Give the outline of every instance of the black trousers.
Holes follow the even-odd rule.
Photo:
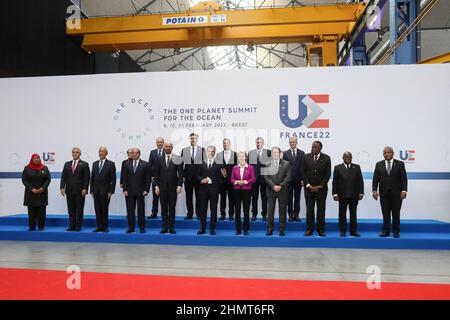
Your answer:
[[[66,194],[67,206],[68,206],[69,220],[70,228],[72,228],[81,229],[83,221],[84,210],[85,198],[81,194]]]
[[[242,232],[242,226],[244,231],[249,231],[249,217],[251,197],[251,190],[236,189],[234,190],[235,208],[235,219],[236,231]],[[243,208],[244,219],[243,226],[241,221],[241,208]]]
[[[164,188],[160,188],[160,193],[159,197],[161,205],[162,229],[173,229],[175,220],[175,210],[176,206],[177,196],[176,188],[172,188],[168,189],[163,187]]]
[[[258,202],[259,192],[261,195],[261,202],[262,206],[261,210],[261,214],[263,217],[267,215],[267,201],[266,188],[266,184],[262,178],[263,177],[259,177],[256,182],[252,186],[252,191],[251,195],[252,199],[252,215],[256,217],[258,213]]]
[[[158,210],[159,197],[158,196],[155,192],[155,186],[156,185],[152,184],[152,207],[151,211],[153,214],[157,214]]]
[[[328,191],[322,189],[317,192],[312,192],[305,188],[305,198],[307,210],[306,215],[306,223],[307,231],[311,231],[314,230],[315,214],[315,208],[317,204],[317,223],[316,228],[318,232],[325,232],[325,222],[326,200]]]
[[[96,217],[97,228],[103,230],[107,229],[108,227],[109,207],[110,199],[108,199],[108,194],[94,194],[93,199],[94,197],[94,205]]]
[[[212,190],[208,190],[208,191],[200,193],[200,220],[201,230],[206,231],[206,224],[208,208],[208,203],[209,201],[210,213],[211,211],[210,231],[214,231],[216,226],[217,220],[218,195],[217,191]]]
[[[391,215],[392,217],[392,229],[393,233],[400,233],[400,213],[402,202],[399,194],[393,194],[389,193],[386,195],[380,197],[380,201],[383,217],[383,232],[390,233],[391,225]]]
[[[36,229],[36,223],[37,225],[39,230],[43,230],[45,226],[46,214],[46,206],[42,206],[36,207],[28,206],[29,227],[32,231]]]
[[[138,225],[139,229],[144,229],[146,224],[145,223],[145,199],[143,195],[128,195],[127,200],[128,204],[127,213],[128,224],[130,229],[135,229],[136,223],[136,207],[137,205],[137,209]]]
[[[346,218],[347,207],[348,207],[350,215],[350,233],[352,234],[357,232],[357,211],[358,199],[354,198],[339,198],[339,221],[340,231],[344,233],[346,232],[347,219]]]
[[[268,197],[267,226],[268,229],[273,230],[274,228],[274,222],[275,208],[276,202],[278,199],[279,217],[279,224],[280,222],[279,229],[280,231],[284,231],[286,226],[287,205],[288,195],[288,190],[282,191],[273,196]]]
[[[192,217],[194,212],[195,212],[196,216],[199,217],[200,206],[199,195],[199,184],[195,178],[189,179],[186,178],[184,183],[186,195],[186,199],[187,215],[188,216]],[[195,209],[194,206],[193,198],[195,192]]]
[[[289,216],[295,218],[299,218],[300,208],[300,200],[302,187],[300,182],[295,183],[291,182],[289,185],[288,192],[288,212]]]
[[[227,182],[222,184],[221,186],[220,193],[220,211],[222,216],[226,216],[227,198],[228,196],[228,213],[231,218],[234,216],[235,206],[233,185],[227,181]]]

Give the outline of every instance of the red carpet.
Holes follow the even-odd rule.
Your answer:
[[[114,299],[185,300],[232,300],[272,300],[285,299],[289,300],[320,299],[359,299],[450,299],[450,284],[383,283],[380,290],[368,290],[365,282],[323,281],[280,280],[254,279],[220,278],[164,276],[81,272],[81,290],[70,290],[65,286],[69,275],[63,271],[19,269],[0,269],[0,299],[38,299]]]

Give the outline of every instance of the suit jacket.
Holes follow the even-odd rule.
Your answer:
[[[302,177],[305,187],[309,184],[313,186],[322,185],[324,191],[328,190],[328,182],[331,176],[331,161],[329,156],[321,152],[316,164],[312,153],[304,154],[301,164],[301,173]]]
[[[209,191],[219,193],[221,184],[224,178],[219,170],[224,167],[214,162],[211,167],[212,168],[208,168],[207,160],[197,168],[196,178],[199,183],[205,178],[210,177],[212,184],[200,184],[199,193],[206,193]]]
[[[224,183],[230,183],[231,174],[234,166],[237,164],[237,155],[235,151],[230,150],[231,152],[230,158],[228,164],[225,160],[224,155],[224,151],[219,152],[216,157],[216,162],[226,169],[227,173],[227,174],[226,178],[222,179],[223,184]]]
[[[156,175],[154,173],[155,167],[157,164],[159,160],[160,156],[158,154],[158,150],[160,149],[152,149],[149,156],[149,160],[148,162],[150,167],[151,173],[150,171],[151,177],[153,177]],[[162,155],[164,155],[164,151],[162,148]]]
[[[125,167],[128,162],[132,161],[133,160],[126,159],[124,160],[123,160],[121,165],[120,180],[120,185],[123,185],[123,181],[124,175]]]
[[[237,165],[233,167],[230,183],[235,187],[233,187],[236,191],[236,189],[251,190],[252,188],[252,184],[256,182],[257,179],[254,171],[254,167],[251,165],[246,165],[248,166],[244,168],[244,171],[242,180],[247,180],[248,184],[240,186],[241,185],[235,185],[236,180],[241,180],[240,171],[240,167],[241,166]]]
[[[110,193],[114,194],[116,183],[116,171],[115,162],[105,159],[101,172],[99,172],[99,167],[100,161],[98,160],[93,163],[90,184],[90,191],[91,193],[104,195]]]
[[[301,163],[302,159],[305,154],[304,151],[301,150],[297,148],[296,151],[296,155],[295,159],[293,158],[291,149],[289,149],[283,152],[283,160],[289,161],[290,167],[291,182],[297,184],[301,183],[302,179],[301,170]]]
[[[278,168],[276,168],[273,161],[270,162],[270,167],[266,167],[264,178],[266,183],[266,191],[267,197],[273,197],[278,196],[282,194],[287,194],[289,184],[291,180],[290,171],[291,171],[290,166],[288,161],[280,159]],[[280,185],[282,189],[279,192],[275,192],[272,188],[276,185]],[[274,174],[268,174],[273,173]]]
[[[372,184],[372,190],[376,192],[379,187],[379,192],[380,196],[386,196],[389,192],[399,195],[401,191],[407,191],[407,174],[405,168],[404,162],[394,159],[393,160],[391,171],[388,176],[385,163],[385,160],[378,162],[375,167]]]
[[[167,157],[163,156],[158,160],[157,164],[154,168],[154,172],[155,176],[154,185],[158,187],[162,190],[176,190],[177,187],[182,187],[183,183],[183,165],[180,157],[172,153],[172,159],[169,164],[169,166],[166,165],[166,158]],[[175,157],[179,161],[172,161]]]
[[[133,171],[133,167],[134,161],[129,162],[125,164],[124,168],[123,177],[123,192],[127,191],[130,196],[142,196],[144,191],[149,192],[151,181],[149,163],[141,159],[136,169],[136,172]]]
[[[364,185],[363,178],[360,166],[351,162],[349,169],[343,163],[334,167],[332,187],[332,194],[335,195],[337,194],[339,198],[350,198],[357,199],[360,194],[364,194]]]
[[[66,194],[81,194],[83,190],[88,190],[89,186],[90,176],[90,172],[88,163],[80,159],[79,160],[76,169],[74,173],[72,173],[72,164],[73,160],[66,162],[63,168],[60,184],[60,189],[64,189]]]
[[[48,205],[48,187],[51,181],[51,176],[48,169],[45,165],[41,170],[37,171],[27,167],[24,168],[22,175],[22,181],[25,187],[24,202],[24,206],[28,206],[37,207],[44,206]],[[38,189],[43,187],[44,191],[41,193],[36,194],[31,191],[33,189]]]
[[[249,151],[248,156],[248,163],[254,167],[255,174],[258,180],[259,176],[260,178],[261,167],[264,167],[271,159],[271,151],[267,149],[262,149],[260,159],[258,159],[258,156],[257,149],[254,149]],[[261,177],[260,180],[264,180],[264,177]]]
[[[202,164],[205,158],[207,160],[205,148],[198,146],[197,147],[194,160],[192,163],[191,154],[191,146],[189,146],[182,149],[181,155],[183,162],[184,166],[183,171],[183,176],[187,179],[191,180],[195,179],[195,177],[197,170],[198,166]]]

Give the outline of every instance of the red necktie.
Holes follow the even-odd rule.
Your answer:
[[[76,167],[76,161],[73,161],[72,166],[72,174],[74,174]]]

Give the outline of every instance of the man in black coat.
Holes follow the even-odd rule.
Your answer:
[[[335,166],[333,176],[332,191],[333,199],[339,202],[339,215],[340,237],[346,237],[346,215],[347,207],[349,207],[350,217],[350,235],[358,237],[360,236],[357,232],[357,209],[358,201],[363,199],[364,191],[364,184],[361,169],[359,165],[352,163],[352,154],[348,151],[343,154],[343,163]]]
[[[252,221],[256,221],[258,212],[258,201],[259,193],[261,196],[261,210],[262,220],[265,221],[267,216],[267,200],[265,179],[261,172],[261,168],[265,167],[267,163],[269,163],[271,155],[271,151],[267,149],[264,149],[264,140],[261,136],[256,139],[256,149],[250,150],[248,154],[248,163],[253,166],[256,178],[256,182],[252,186]]]
[[[135,230],[135,221],[136,203],[137,207],[138,224],[140,233],[145,233],[145,197],[147,196],[150,189],[150,169],[147,162],[140,159],[140,150],[137,148],[132,148],[132,159],[131,163],[127,163],[124,168],[123,177],[123,191],[128,203],[127,214],[129,227],[126,233],[133,233]]]
[[[216,235],[215,230],[217,219],[217,213],[218,197],[222,181],[226,176],[226,171],[224,172],[220,169],[224,169],[222,165],[216,163],[214,158],[216,150],[215,146],[209,146],[207,149],[207,158],[205,162],[198,167],[198,171],[195,178],[199,181],[200,187],[199,191],[200,201],[200,228],[197,234],[204,234],[206,229],[206,225],[208,206],[208,202],[211,214],[210,229],[210,235]]]
[[[290,137],[289,140],[290,149],[285,151],[283,154],[283,159],[289,162],[290,166],[290,172],[291,180],[289,185],[288,196],[288,207],[289,221],[301,221],[299,216],[300,212],[300,202],[302,186],[302,179],[301,172],[300,168],[302,159],[305,154],[304,151],[297,148],[297,137]]]
[[[155,168],[154,175],[155,173],[155,193],[159,196],[161,205],[162,227],[160,233],[163,234],[169,232],[174,235],[176,232],[174,228],[175,216],[175,211],[177,199],[177,195],[181,192],[183,183],[183,161],[180,157],[172,153],[173,148],[173,144],[166,142],[164,145],[164,156],[161,157]]]
[[[152,204],[151,215],[147,218],[152,219],[153,219],[157,217],[158,209],[158,204],[159,198],[157,194],[155,192],[155,186],[154,179],[155,175],[154,172],[156,167],[159,160],[164,154],[164,140],[162,137],[158,137],[157,139],[156,137],[156,149],[151,150],[149,157],[149,164],[151,172],[152,190]]]
[[[93,163],[90,184],[90,192],[94,199],[94,205],[96,216],[97,227],[93,232],[108,232],[108,226],[109,204],[112,195],[115,191],[116,181],[116,168],[114,162],[106,159],[108,152],[107,148],[103,146],[99,148],[99,159]]]
[[[206,157],[204,148],[197,145],[198,141],[198,134],[194,133],[189,134],[190,142],[190,146],[183,148],[181,154],[182,159],[184,164],[183,175],[186,197],[186,205],[187,213],[185,219],[193,219],[194,211],[198,220],[200,218],[199,213],[200,206],[199,201],[199,184],[195,177],[199,165],[201,165]],[[195,194],[195,207],[193,200],[194,192]]]
[[[226,174],[226,177],[222,181],[220,188],[220,220],[225,220],[226,212],[226,203],[228,197],[228,210],[229,220],[232,221],[234,220],[234,213],[235,207],[233,186],[230,182],[231,175],[233,168],[237,163],[237,157],[236,152],[230,149],[231,145],[230,139],[224,137],[223,142],[223,151],[219,152],[216,157],[216,163],[222,166],[221,172]]]
[[[383,216],[383,230],[379,237],[387,237],[390,235],[391,223],[391,214],[392,216],[392,229],[394,238],[398,238],[400,231],[400,213],[402,202],[407,197],[407,175],[404,163],[396,159],[393,159],[394,153],[393,148],[388,146],[384,148],[383,155],[385,159],[377,163],[375,167],[372,184],[373,198],[377,201],[379,197]]]
[[[72,149],[72,154],[73,160],[65,163],[62,173],[60,184],[60,188],[61,196],[66,196],[69,216],[69,228],[65,231],[81,231],[82,226],[85,198],[89,188],[90,172],[88,163],[80,159],[81,153],[81,149],[76,147]]]
[[[309,237],[313,234],[315,215],[314,210],[317,203],[317,224],[316,228],[319,236],[324,237],[325,235],[325,223],[326,201],[328,189],[328,184],[331,174],[331,161],[329,156],[321,152],[322,148],[322,144],[319,140],[312,143],[311,153],[306,154],[302,159],[301,168],[301,172],[305,187],[305,198],[307,209],[306,218],[307,216],[307,229],[304,235]]]
[[[131,164],[132,162],[132,148],[131,148],[127,150],[127,159],[123,160],[121,164],[120,181],[120,186],[123,190],[123,180],[124,174],[125,169],[124,169],[127,164]],[[126,207],[127,213],[128,211],[128,204],[127,197],[125,197],[126,202],[125,200]]]
[[[290,180],[290,166],[288,161],[280,159],[281,151],[278,147],[273,147],[271,150],[272,159],[269,167],[262,168],[266,184],[266,191],[268,199],[267,231],[266,235],[271,237],[274,226],[274,217],[276,200],[278,199],[279,215],[279,236],[285,236],[286,215],[286,211],[288,199],[288,195]]]

